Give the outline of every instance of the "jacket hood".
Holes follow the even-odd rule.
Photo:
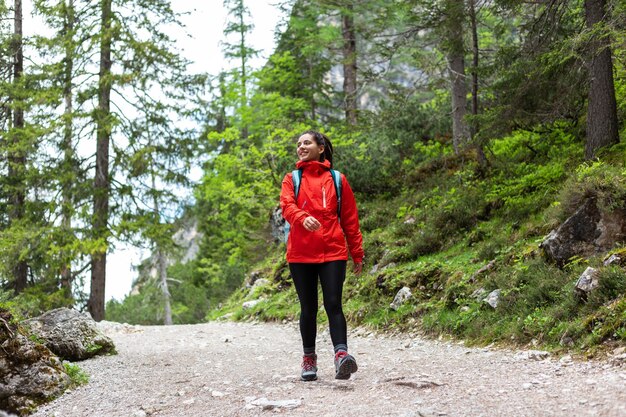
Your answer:
[[[296,168],[299,169],[313,168],[314,167],[329,169],[331,168],[331,163],[327,160],[322,161],[324,162],[314,161],[298,161],[296,164]]]

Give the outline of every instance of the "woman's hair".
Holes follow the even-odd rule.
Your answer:
[[[329,160],[332,169],[333,161],[333,148],[330,139],[325,135],[319,132],[312,130],[308,130],[304,132],[299,136],[307,135],[305,134],[311,135],[314,139],[318,146],[324,146],[324,151],[322,155],[320,155],[320,162],[324,162],[325,160]]]

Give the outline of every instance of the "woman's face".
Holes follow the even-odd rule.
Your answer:
[[[298,139],[297,144],[297,154],[300,161],[319,161],[321,156],[324,151],[324,146],[319,146],[311,134],[304,134]]]

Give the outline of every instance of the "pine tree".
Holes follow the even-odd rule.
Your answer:
[[[350,125],[357,125],[357,58],[356,31],[354,21],[354,5],[350,2],[341,9],[343,49],[343,88],[345,104],[344,105],[346,122]]]
[[[12,67],[13,71],[12,75],[13,93],[10,97],[11,103],[12,123],[8,138],[9,145],[7,154],[8,168],[8,183],[10,191],[8,210],[9,226],[14,228],[23,227],[20,223],[24,222],[25,217],[26,191],[26,155],[28,147],[26,142],[27,136],[24,115],[24,98],[19,94],[22,89],[21,85],[24,69],[23,42],[23,31],[22,0],[15,0],[13,6],[14,18],[14,28],[10,51],[13,58]],[[24,290],[28,283],[28,266],[23,254],[19,251],[17,257],[13,262],[13,286],[17,293]]]
[[[469,142],[470,136],[469,128],[465,119],[467,102],[467,89],[465,69],[465,43],[464,38],[465,16],[465,6],[463,0],[446,0],[444,9],[446,25],[446,37],[443,41],[445,50],[447,54],[448,71],[451,89],[452,115],[452,132],[454,149],[457,154],[463,151],[467,146]]]
[[[223,43],[224,56],[228,59],[240,61],[237,67],[233,72],[236,81],[239,83],[239,90],[237,95],[239,99],[237,112],[241,120],[239,122],[243,138],[248,137],[248,129],[247,122],[249,109],[248,100],[248,85],[251,73],[250,60],[258,55],[259,51],[249,46],[249,37],[254,25],[248,22],[250,18],[249,10],[245,5],[244,0],[224,0],[224,5],[232,19],[228,21],[226,27],[223,33],[226,36],[234,35],[234,41],[230,42],[227,41]]]
[[[98,247],[92,255],[91,264],[91,281],[88,308],[94,320],[99,321],[104,319],[105,292],[106,280],[106,264],[109,236],[109,201],[110,191],[109,150],[112,130],[111,121],[111,92],[113,79],[111,70],[112,64],[111,53],[113,40],[112,25],[112,0],[101,0],[100,46],[100,66],[98,84],[98,106],[94,113],[97,128],[96,143],[96,160],[94,182],[93,216],[92,227],[93,239],[99,243]]]

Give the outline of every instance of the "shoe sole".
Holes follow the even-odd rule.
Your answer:
[[[342,362],[340,362],[339,366],[336,372],[335,379],[345,380],[350,378],[351,374],[357,372],[358,368],[356,361],[351,355],[347,355],[347,356],[343,358]]]
[[[304,382],[313,381],[317,380],[317,375],[315,374],[311,375],[302,375],[301,377],[301,381],[306,381]]]

